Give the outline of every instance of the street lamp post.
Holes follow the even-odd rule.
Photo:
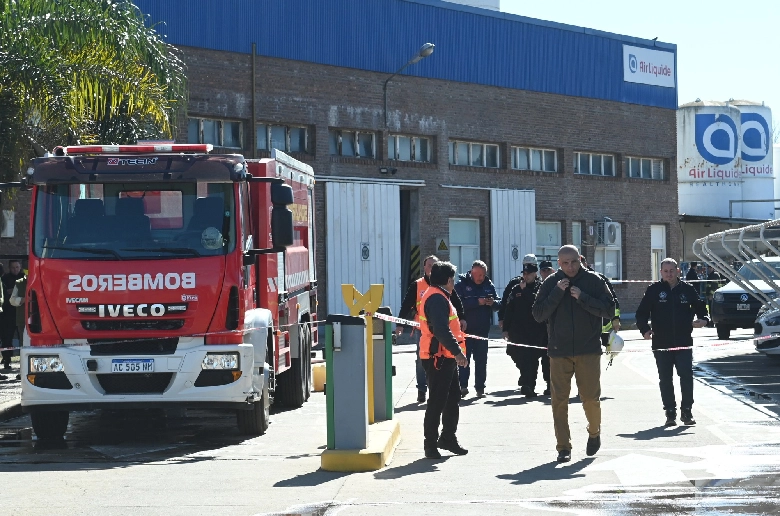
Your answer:
[[[408,66],[416,63],[432,54],[435,48],[435,45],[431,43],[426,43],[419,49],[418,53],[394,73],[384,81],[383,89],[384,103],[384,107],[385,127],[388,127],[387,108],[387,86],[389,81],[395,76]]]

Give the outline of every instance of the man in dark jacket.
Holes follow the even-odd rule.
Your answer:
[[[420,278],[411,282],[404,297],[399,313],[399,318],[412,319],[419,322],[418,312],[419,310],[419,303],[424,292],[430,284],[430,276],[432,265],[440,260],[434,255],[430,255],[425,258],[423,262],[423,267],[424,275]],[[417,345],[416,376],[418,394],[417,401],[422,404],[426,399],[427,384],[424,370],[421,362],[419,358],[419,332],[415,332],[412,328],[411,334]],[[461,328],[464,332],[466,328],[465,316],[462,303],[456,292],[453,291],[450,300],[456,310],[461,322]],[[403,327],[399,326],[396,331],[399,336],[403,331]]]
[[[463,303],[467,324],[467,329],[469,334],[486,338],[484,339],[466,338],[467,357],[471,361],[473,356],[473,367],[475,371],[475,388],[477,396],[482,397],[484,393],[486,378],[486,366],[488,351],[488,343],[487,339],[492,322],[492,314],[500,308],[500,302],[497,298],[497,292],[492,282],[487,276],[487,265],[479,259],[472,264],[471,272],[459,275],[460,281],[456,284],[455,289]],[[471,367],[459,369],[459,376],[462,398],[468,394],[468,385]]]
[[[538,291],[541,285],[541,281],[537,275],[537,266],[531,262],[523,265],[523,271],[520,282],[515,286],[507,297],[506,304],[502,306],[504,313],[503,335],[510,343],[507,347],[506,353],[511,357],[520,372],[520,378],[518,382],[521,394],[527,397],[533,397],[537,396],[535,391],[539,362],[541,358],[543,378],[547,385],[544,395],[549,395],[549,359],[546,348],[546,324],[537,322],[533,317],[532,308]],[[535,347],[516,346],[511,343],[524,344]]]
[[[651,339],[659,377],[659,385],[663,404],[666,415],[666,426],[676,426],[676,404],[673,381],[674,368],[680,378],[681,402],[681,419],[684,424],[691,425],[696,424],[691,412],[693,401],[692,340],[692,329],[706,326],[708,322],[706,306],[698,297],[698,289],[689,283],[679,280],[680,271],[675,260],[668,257],[661,262],[661,280],[650,285],[647,289],[636,312],[637,327],[646,339]],[[652,318],[652,328],[648,320]],[[670,348],[686,348],[670,350]]]
[[[435,459],[441,458],[438,448],[445,449],[457,455],[465,455],[468,451],[461,447],[457,440],[456,433],[459,417],[459,387],[457,367],[466,368],[469,363],[454,333],[453,328],[462,340],[458,325],[451,326],[454,309],[449,299],[454,287],[455,266],[449,262],[436,262],[432,267],[430,277],[431,285],[424,295],[424,303],[421,308],[421,340],[419,353],[427,376],[430,395],[424,418],[424,446],[426,458]],[[441,437],[438,430],[440,420],[442,424]]]
[[[523,271],[521,271],[521,274],[511,279],[507,284],[502,294],[500,306],[498,310],[498,321],[499,327],[503,330],[504,315],[509,296],[513,288],[519,284],[523,278]],[[528,254],[523,257],[522,264],[523,270],[524,270],[526,264],[532,264],[538,267],[538,262],[536,256],[533,254]]]
[[[602,342],[602,346],[607,347],[609,341],[610,333],[614,330],[615,332],[620,331],[621,326],[620,315],[619,300],[610,279],[605,275],[593,269],[588,263],[585,256],[581,256],[581,263],[586,269],[599,275],[605,282],[613,298],[615,305],[615,312],[612,317],[603,319],[602,324],[602,333],[601,338]]]
[[[13,338],[18,335],[19,343],[21,345],[23,330],[17,327],[17,321],[16,308],[10,304],[10,297],[17,280],[21,279],[24,275],[21,268],[21,263],[17,260],[11,260],[9,263],[9,272],[1,276],[0,281],[2,283],[3,295],[2,313],[0,313],[0,346],[4,348],[9,348],[13,347]],[[12,350],[2,351],[2,358],[1,362],[3,370],[11,370],[11,358],[13,354]]]
[[[588,456],[594,455],[600,447],[600,427],[601,421],[600,398],[601,319],[614,315],[614,301],[603,279],[596,274],[581,267],[579,250],[573,244],[560,247],[558,255],[559,270],[545,280],[540,289],[533,307],[533,315],[537,322],[548,321],[548,354],[550,358],[551,400],[559,462],[568,462],[571,458],[571,439],[568,421],[568,408],[571,380],[575,375],[579,393],[588,423],[588,439],[586,450]]]

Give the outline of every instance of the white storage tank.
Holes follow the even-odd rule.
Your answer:
[[[741,115],[739,109],[724,102],[698,100],[681,106],[677,112],[677,163],[679,206],[680,214],[729,218],[729,201],[742,199],[742,182],[741,175],[742,161],[740,153]],[[741,207],[738,203],[734,209],[735,215]]]
[[[758,102],[740,100],[729,103],[739,109],[741,115],[740,122],[741,129],[740,133],[742,169],[742,200],[750,200],[773,199],[775,177],[773,159],[772,130],[772,120],[771,109]],[[774,202],[759,203],[755,202],[735,203],[734,210],[735,217],[764,220],[775,219]]]
[[[773,167],[776,172],[780,166],[780,144],[773,144]],[[780,174],[775,174],[774,191],[774,199],[780,199]],[[774,218],[780,218],[780,212],[775,212]],[[780,205],[778,202],[777,205]]]

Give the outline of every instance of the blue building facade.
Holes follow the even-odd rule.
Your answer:
[[[433,0],[134,0],[136,4],[171,44],[248,54],[256,42],[258,55],[391,74],[426,41],[436,44],[435,59],[426,59],[402,73],[420,77],[621,102],[673,109],[677,108],[677,89],[627,82],[623,78],[623,45],[670,52],[676,63],[676,45],[641,39]]]

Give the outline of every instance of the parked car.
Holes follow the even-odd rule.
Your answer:
[[[760,308],[765,302],[735,282],[731,281],[715,291],[710,309],[710,316],[716,327],[718,338],[724,340],[729,338],[732,329],[741,328],[753,328]],[[740,277],[750,281],[756,288],[771,298],[777,297],[778,293],[752,270],[744,265],[735,273]],[[750,263],[761,267],[766,268],[765,275],[780,284],[780,257],[767,257],[763,259],[768,265],[761,264],[756,259]]]
[[[775,309],[767,305],[763,305],[760,310],[757,317],[754,328],[755,346],[756,350],[761,352],[773,359],[780,360],[780,310]]]

